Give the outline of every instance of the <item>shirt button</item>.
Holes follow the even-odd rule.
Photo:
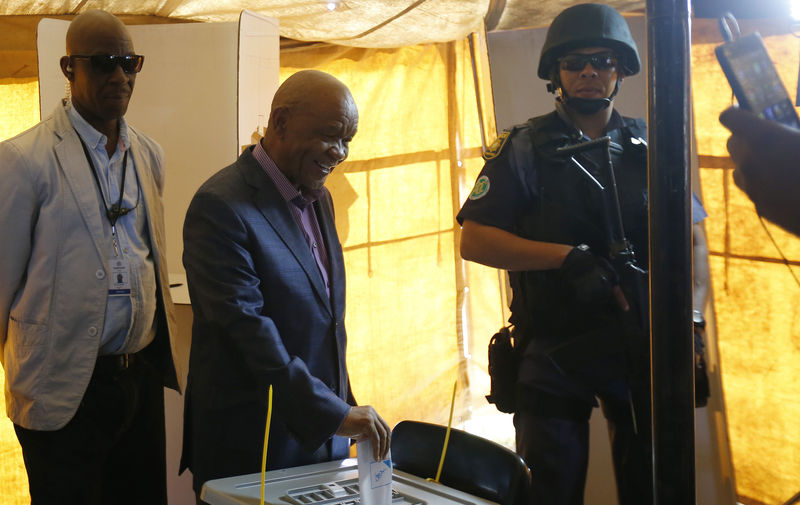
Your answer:
[[[96,278],[99,279],[103,279],[105,278],[105,274],[104,270],[100,269],[98,269],[95,273]]]
[[[98,332],[97,328],[93,326],[92,326],[88,328],[88,334],[91,336],[96,336]]]

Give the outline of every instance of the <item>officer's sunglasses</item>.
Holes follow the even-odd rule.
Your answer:
[[[144,55],[111,55],[97,54],[95,55],[69,55],[70,62],[74,59],[86,59],[90,61],[92,68],[102,73],[107,74],[112,73],[118,64],[126,74],[134,74],[140,72],[143,65]]]
[[[580,71],[584,69],[587,63],[592,65],[595,70],[608,70],[617,66],[618,62],[616,56],[612,53],[603,53],[583,54],[573,53],[565,56],[559,60],[561,70],[574,71]]]

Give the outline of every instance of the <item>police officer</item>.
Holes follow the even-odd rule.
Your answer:
[[[609,5],[581,4],[565,9],[551,24],[541,54],[537,76],[549,81],[548,90],[556,94],[555,111],[504,132],[485,154],[485,165],[457,218],[462,225],[461,252],[462,258],[509,271],[513,294],[511,321],[524,349],[518,374],[515,424],[517,450],[533,471],[532,503],[570,505],[583,503],[588,457],[589,418],[598,398],[608,422],[620,505],[652,503],[647,330],[636,323],[647,309],[647,299],[636,298],[612,260],[601,192],[591,180],[556,150],[608,135],[615,146],[611,153],[624,229],[640,266],[647,267],[646,129],[643,120],[623,117],[612,106],[624,78],[641,70],[637,48],[624,18]],[[594,150],[580,155],[593,176],[602,180],[602,151]]]

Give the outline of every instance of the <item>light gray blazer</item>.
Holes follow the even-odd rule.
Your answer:
[[[7,412],[13,422],[30,430],[59,430],[73,417],[83,397],[93,371],[102,333],[108,288],[108,253],[111,239],[103,233],[103,219],[95,185],[78,137],[62,103],[51,116],[25,132],[0,144],[0,318],[0,358],[5,370],[5,393]],[[188,342],[177,342],[176,322],[169,289],[165,252],[164,219],[161,197],[164,182],[163,153],[157,143],[129,127],[131,150],[147,211],[151,247],[156,273],[158,299],[157,310],[158,329],[152,349],[160,350],[155,357],[164,377],[164,385],[182,391],[188,360]]]

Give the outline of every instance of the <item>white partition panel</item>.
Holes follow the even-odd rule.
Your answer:
[[[279,40],[278,23],[275,19],[265,17],[250,11],[243,11],[240,17],[239,50],[239,96],[238,111],[239,145],[243,146],[251,144],[253,135],[263,136],[263,131],[266,127],[272,98],[278,86],[279,56],[279,45],[271,42]]]
[[[233,160],[237,153],[236,107],[237,95],[237,23],[201,24],[192,23],[172,25],[142,25],[130,27],[136,51],[145,55],[145,64],[137,79],[133,97],[126,117],[131,124],[160,143],[165,153],[167,172],[164,196],[168,262],[171,273],[182,273],[182,229],[186,209],[197,188],[213,173]]]
[[[59,63],[61,56],[66,55],[65,42],[66,33],[69,25],[68,21],[53,19],[42,19],[39,23],[37,29],[37,51],[39,74],[40,115],[43,120],[51,114],[56,106],[65,95],[67,81],[61,71]]]

